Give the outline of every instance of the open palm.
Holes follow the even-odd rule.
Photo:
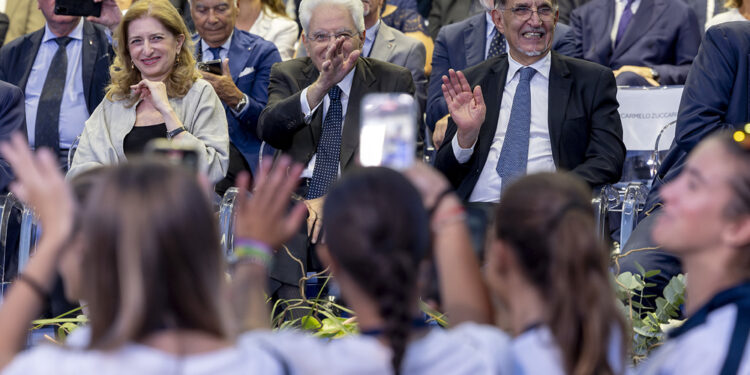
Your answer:
[[[443,83],[442,89],[451,117],[458,127],[459,142],[463,138],[470,141],[471,145],[478,135],[479,130],[485,119],[486,112],[486,108],[480,86],[476,86],[473,92],[462,72],[456,72],[451,69],[448,76],[442,76]]]

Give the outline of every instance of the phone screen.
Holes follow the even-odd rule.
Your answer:
[[[413,97],[407,94],[377,93],[366,95],[362,101],[362,108],[360,120],[360,161],[363,166],[384,166],[399,170],[407,169],[414,163],[416,152],[416,144],[417,126],[416,117],[417,110]]]

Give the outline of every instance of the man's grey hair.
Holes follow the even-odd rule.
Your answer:
[[[507,3],[507,0],[494,0],[494,5],[495,9],[499,9],[501,10],[505,8]],[[558,7],[558,0],[550,0],[550,2],[553,8],[557,9]]]
[[[314,10],[321,5],[339,5],[345,7],[351,15],[354,24],[358,32],[361,33],[365,31],[364,16],[364,10],[361,0],[302,0],[298,10],[299,18],[305,33],[309,32],[310,21]]]
[[[238,7],[238,1],[240,0],[230,0],[229,2],[234,4],[235,7]],[[196,0],[188,0],[188,2],[192,7],[192,3]]]

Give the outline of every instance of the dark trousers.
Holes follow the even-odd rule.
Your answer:
[[[221,196],[231,187],[235,186],[235,182],[237,177],[240,172],[245,171],[249,172],[253,176],[249,165],[240,151],[230,141],[229,148],[229,163],[226,176],[215,185],[215,192]]]

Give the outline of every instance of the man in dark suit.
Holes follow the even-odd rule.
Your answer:
[[[570,50],[559,51],[565,55],[581,58],[607,66],[613,69],[619,85],[632,85],[639,86],[678,85],[684,83],[691,64],[697,52],[702,32],[693,10],[681,0],[593,0],[572,12],[571,17]]]
[[[93,23],[79,17],[54,15],[54,0],[38,0],[38,4],[47,22],[44,28],[16,39],[0,49],[0,79],[16,85],[24,91],[25,97],[27,130],[30,143],[33,147],[45,146],[58,151],[63,166],[66,162],[67,150],[82,130],[85,122],[104,97],[105,88],[109,81],[109,64],[114,54],[102,24],[114,31],[121,18],[121,13],[114,0],[103,0],[102,16]],[[63,72],[61,66],[67,67]]]
[[[298,193],[307,199],[313,218],[319,202],[340,173],[345,173],[355,166],[355,156],[359,148],[359,124],[360,102],[365,94],[377,92],[403,92],[413,96],[415,90],[410,71],[402,67],[374,59],[360,57],[364,36],[363,6],[361,0],[349,0],[346,6],[338,2],[303,0],[298,9],[303,28],[302,40],[310,56],[276,63],[271,70],[268,105],[260,115],[258,132],[262,140],[306,166]],[[298,263],[280,252],[271,271],[271,290],[280,295],[293,296],[301,276]],[[314,257],[308,256],[307,235],[287,247],[307,267],[309,262],[314,268]],[[290,292],[279,291],[283,283]]]
[[[610,70],[592,63],[566,57],[550,51],[557,17],[555,0],[498,0],[498,6],[492,13],[494,23],[508,41],[509,53],[488,60],[462,73],[450,71],[450,78],[443,77],[445,99],[451,115],[444,144],[437,153],[435,164],[449,179],[461,197],[469,202],[498,202],[503,187],[525,173],[563,169],[572,171],[592,186],[619,181],[625,153],[614,78]]]
[[[432,70],[429,81],[426,118],[426,123],[433,132],[433,142],[437,148],[441,145],[447,125],[448,111],[441,88],[441,77],[448,74],[448,69],[463,70],[478,64],[490,57],[494,56],[491,46],[494,38],[500,38],[501,48],[493,52],[498,54],[506,52],[506,42],[501,33],[496,29],[491,17],[491,11],[494,6],[493,0],[482,0],[487,10],[462,21],[442,28],[435,42],[435,47],[432,60]],[[557,51],[571,27],[557,22],[555,28],[552,49]]]
[[[678,113],[674,141],[652,184],[640,222],[623,248],[623,253],[636,249],[647,249],[640,251],[635,251],[620,260],[621,271],[637,272],[636,262],[648,270],[657,269],[662,272],[649,280],[657,285],[652,289],[647,290],[647,295],[661,295],[661,291],[673,276],[681,272],[680,262],[674,255],[660,249],[653,250],[655,243],[651,237],[652,227],[661,207],[660,187],[673,180],[680,174],[688,155],[698,143],[712,133],[719,130],[742,129],[750,120],[750,66],[750,23],[742,21],[717,25],[707,31],[686,81]],[[655,302],[651,299],[645,303],[652,306]]]
[[[234,178],[239,171],[249,169],[256,171],[261,143],[256,131],[258,118],[268,99],[268,80],[272,65],[281,61],[280,55],[274,44],[255,35],[235,28],[238,10],[233,0],[193,0],[191,4],[192,15],[198,34],[195,39],[197,61],[222,60],[222,75],[204,72],[203,77],[211,84],[224,105],[228,121],[230,140],[230,163],[226,178],[217,184],[217,191],[221,193],[234,184]]]
[[[0,81],[0,141],[7,141],[14,132],[21,130],[25,131],[25,113],[23,92],[17,87],[5,82]],[[7,190],[8,184],[14,179],[11,168],[0,155],[0,192],[4,194]]]
[[[7,33],[9,25],[9,20],[8,16],[4,13],[0,12],[0,48],[3,44],[3,42]]]

